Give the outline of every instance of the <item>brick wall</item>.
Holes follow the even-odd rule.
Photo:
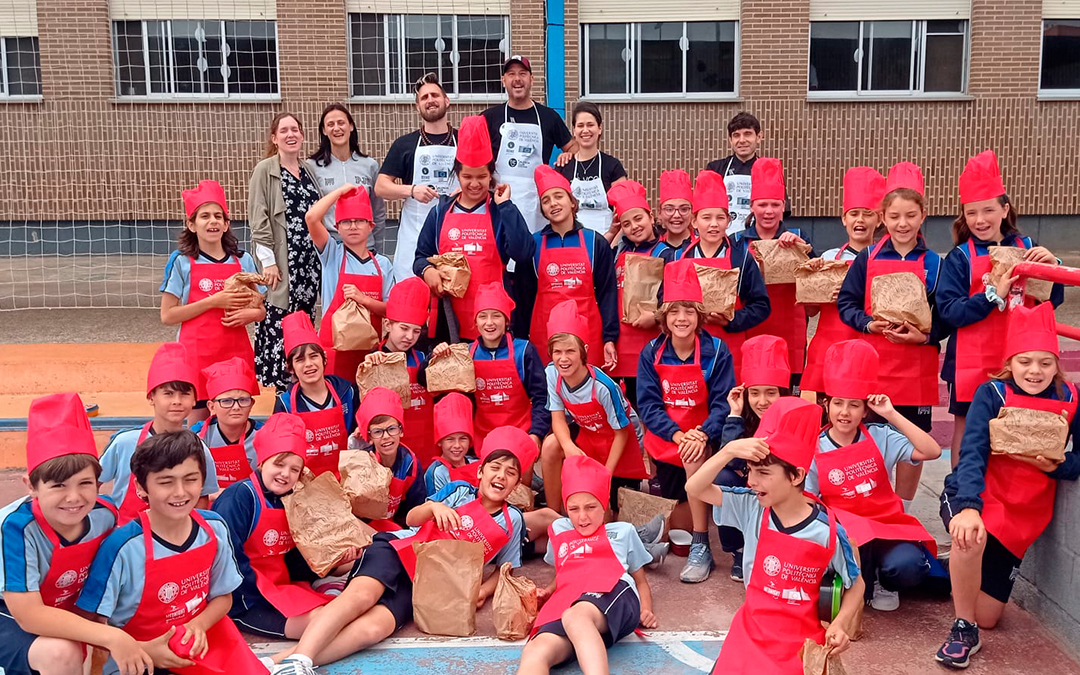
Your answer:
[[[969,92],[978,96],[1035,97],[1038,88],[1041,39],[1041,2],[1010,2],[1006,0],[971,0],[971,65],[969,77]]]
[[[805,0],[742,0],[741,7],[740,36],[741,48],[740,93],[745,97],[779,99],[805,99],[809,51],[809,2]]]

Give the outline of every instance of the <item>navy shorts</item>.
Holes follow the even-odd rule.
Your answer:
[[[1009,600],[1022,560],[1009,551],[992,533],[986,532],[986,543],[981,563],[982,577],[980,590],[996,600],[1006,604]],[[942,493],[940,511],[941,519],[947,530],[953,515],[949,498],[955,496],[947,482],[946,491]]]
[[[971,406],[971,402],[960,402],[956,400],[955,389],[955,385],[952,383],[948,383],[949,395],[949,403],[948,412],[953,415],[966,417]]]
[[[395,629],[399,629],[413,619],[412,598],[413,584],[395,549],[389,543],[395,538],[385,533],[375,534],[373,543],[364,549],[360,557],[355,562],[348,575],[347,584],[357,577],[370,577],[380,582],[385,588],[378,602],[392,612],[395,620]]]
[[[264,599],[259,599],[255,604],[244,611],[235,614],[230,611],[230,616],[239,629],[245,632],[285,639],[285,627],[287,619],[280,611]]]
[[[633,632],[640,625],[640,602],[638,596],[625,580],[620,580],[611,591],[604,594],[584,593],[573,604],[587,602],[597,607],[607,617],[608,629],[601,634],[606,647],[611,648],[615,643]],[[565,638],[567,636],[561,619],[549,622],[539,627],[536,634],[551,633]]]
[[[925,432],[930,433],[932,429],[932,406],[896,405],[894,407],[899,414]]]
[[[3,637],[0,641],[0,672],[4,672],[10,675],[19,675],[35,674],[39,672],[31,669],[28,660],[28,653],[32,643],[39,637],[23,630],[9,612],[5,605],[0,600],[0,633]]]
[[[681,503],[688,500],[685,488],[687,476],[684,466],[659,461],[654,459],[653,463],[655,467],[656,478],[660,485],[660,493],[663,498],[676,500]]]

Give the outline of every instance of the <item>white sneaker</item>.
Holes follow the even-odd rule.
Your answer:
[[[873,594],[870,604],[873,609],[880,611],[894,611],[898,609],[900,605],[898,592],[885,589],[879,582],[875,582]]]
[[[315,675],[313,664],[310,658],[302,655],[296,655],[287,657],[271,669],[271,675]]]

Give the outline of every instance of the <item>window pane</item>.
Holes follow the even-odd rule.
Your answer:
[[[908,21],[867,22],[864,34],[865,59],[870,58],[869,68],[870,76],[869,84],[865,79],[863,85],[864,90],[880,91],[895,90],[911,90],[912,22]]]
[[[504,58],[505,24],[506,16],[458,16],[457,20],[458,38],[458,83],[457,91],[462,94],[486,94],[497,95],[502,92],[501,79],[501,68]]]
[[[146,21],[146,27],[149,62],[150,84],[150,94],[170,93],[170,79],[168,73],[168,25],[168,21]]]
[[[926,22],[928,34],[963,34],[965,31],[965,21],[961,20],[937,20]]]
[[[379,96],[386,94],[385,49],[385,36],[383,16],[375,14],[350,14],[350,64],[352,75],[352,96]]]
[[[688,92],[734,92],[735,68],[735,24],[731,22],[688,22],[686,28],[688,47],[686,58],[686,79]]]
[[[808,90],[813,91],[856,91],[858,84],[858,63],[856,57],[859,46],[859,22],[812,22],[811,27],[810,58],[808,81]]]
[[[227,67],[230,95],[241,94],[278,94],[278,79],[275,28],[275,21],[235,21],[226,23],[227,45]]]
[[[444,82],[452,79],[449,57],[452,46],[452,18],[433,15],[405,15],[404,22],[405,71],[403,75],[404,81],[399,84],[398,93],[411,91],[411,84],[428,72],[434,72],[440,76],[440,80]]]
[[[1080,89],[1080,20],[1046,20],[1043,29],[1043,48],[1040,85],[1041,89]]]
[[[41,95],[40,76],[40,66],[38,54],[38,37],[15,37],[5,39],[6,59],[5,67],[7,72],[8,88],[7,94],[14,96]]]
[[[924,92],[961,92],[963,85],[964,59],[964,35],[927,35],[926,42]]]
[[[146,88],[143,52],[142,30],[141,21],[118,21],[113,23],[114,35],[115,60],[117,77],[117,95],[122,96],[146,95]]]
[[[682,53],[680,42],[683,32],[683,25],[680,21],[668,23],[647,23],[639,24],[640,36],[640,45],[638,51],[640,78],[640,92],[645,93],[683,93],[682,70]]]
[[[588,30],[587,36],[589,52],[586,66],[589,77],[589,93],[594,94],[621,93],[630,93],[626,76],[626,66],[623,56],[626,43],[627,24],[592,24],[587,26]]]

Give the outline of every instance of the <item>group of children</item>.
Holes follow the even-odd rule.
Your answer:
[[[585,673],[607,673],[606,649],[637,628],[657,625],[645,568],[665,559],[664,529],[692,532],[682,582],[703,583],[716,565],[710,545],[710,515],[747,599],[733,621],[714,672],[803,672],[796,652],[807,637],[846,650],[862,603],[882,611],[897,610],[900,591],[949,574],[957,619],[936,660],[961,669],[980,648],[979,628],[996,625],[1011,592],[1014,570],[1052,515],[1054,481],[1080,476],[1080,461],[1069,451],[1062,462],[991,455],[988,424],[1005,406],[1064,412],[1075,433],[1077,392],[1060,371],[1053,307],[1064,299],[1060,285],[1042,305],[1009,293],[1016,277],[991,278],[989,248],[1024,247],[1026,261],[1057,262],[1020,233],[992,152],[976,155],[960,177],[961,213],[953,227],[957,247],[942,261],[920,235],[926,212],[922,172],[903,161],[884,175],[863,166],[844,175],[844,245],[819,256],[851,265],[834,304],[801,306],[791,284],[766,284],[750,243],[774,238],[783,248],[809,244],[807,234],[783,224],[786,194],[780,161],[762,157],[753,162],[748,227],[732,239],[728,195],[720,174],[664,171],[656,214],[641,184],[621,180],[607,194],[622,236],[615,245],[580,224],[568,180],[543,165],[535,171],[546,228],[531,236],[506,184],[493,185],[492,149],[485,120],[468,116],[460,126],[455,167],[461,192],[440,199],[421,230],[412,277],[395,281],[390,261],[369,249],[373,210],[367,190],[344,185],[317,202],[306,221],[322,263],[322,322],[318,331],[303,311],[281,322],[292,385],[277,395],[273,414],[263,425],[249,417],[258,391],[245,325],[265,317],[241,291],[224,290],[229,275],[256,268],[230,231],[224,191],[210,180],[184,193],[187,223],[162,285],[162,320],[181,324],[177,342],[161,346],[148,371],[147,394],[154,419],[114,436],[99,457],[79,396],[57,393],[31,406],[27,447],[28,495],[1,510],[2,574],[0,665],[7,672],[71,673],[81,669],[85,643],[110,651],[108,671],[131,675],[150,667],[184,673],[243,672],[301,675],[382,641],[411,619],[416,542],[450,538],[484,542],[485,563],[520,566],[525,555],[543,550],[556,569],[518,671],[538,674],[575,657]],[[337,473],[342,451],[363,449],[392,473],[388,513],[370,523],[378,532],[371,544],[320,580],[295,549],[283,504],[304,471]],[[942,455],[930,433],[930,407],[937,403],[939,342],[948,337],[944,377],[958,429],[940,511],[954,541],[947,574],[938,560],[935,540],[908,510],[922,463]],[[933,319],[930,331],[874,319],[869,298],[876,276],[910,271],[924,281]],[[627,324],[621,314],[624,271],[630,254],[661,258],[664,272],[656,307]],[[650,477],[657,493],[678,503],[669,520],[640,527],[609,521],[620,488],[640,489]],[[429,360],[447,355],[454,341],[468,341],[476,391],[432,395],[426,388]],[[381,342],[371,351],[335,351],[331,318],[346,301],[366,308]],[[380,367],[392,352],[406,355],[410,400],[382,387],[361,394],[353,379],[361,360]],[[739,270],[733,317],[706,312],[697,266]],[[472,277],[462,297],[450,296],[429,256],[463,253]],[[297,640],[296,646],[260,661],[245,647],[237,626],[250,633]],[[844,590],[826,630],[818,617],[818,599],[827,574]],[[537,508],[523,512],[507,502],[519,484],[538,489]],[[492,595],[499,575],[489,574],[480,589],[480,604]],[[818,329],[808,341],[806,317],[818,314]],[[322,224],[333,206],[337,236]]]

